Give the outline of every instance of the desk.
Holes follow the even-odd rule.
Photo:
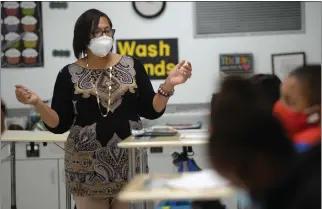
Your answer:
[[[9,142],[10,144],[10,155],[8,158],[10,159],[11,179],[11,209],[17,209],[16,200],[16,160],[15,143],[20,142],[53,142],[57,143],[66,142],[68,134],[68,133],[63,134],[59,135],[53,134],[49,132],[45,131],[16,131],[6,130],[1,136],[1,141],[4,142]],[[66,209],[70,209],[71,204],[71,200],[70,195],[66,186]]]
[[[215,188],[211,188],[196,190],[189,190],[169,188],[157,188],[151,189],[147,188],[146,189],[144,185],[147,180],[154,179],[173,179],[180,176],[182,174],[143,174],[135,177],[118,195],[118,199],[122,201],[139,201],[148,200],[152,201],[173,200],[212,200],[227,197],[235,194],[236,190],[231,187]],[[189,173],[185,173],[184,175],[189,175]]]
[[[164,137],[165,136],[159,137],[141,137],[139,138],[131,136],[126,139],[118,144],[118,147],[128,149],[129,169],[129,180],[131,180],[135,177],[136,159],[136,149],[144,149],[154,147],[180,147],[196,145],[203,145],[208,143],[208,134],[207,130],[187,130],[183,131],[179,131],[179,135]],[[141,166],[145,166],[147,163],[147,158],[143,159],[141,154],[140,163]],[[144,209],[147,207],[144,203]],[[141,173],[146,173],[143,171],[141,170]],[[130,207],[133,208],[133,206]]]
[[[203,145],[208,143],[208,134],[203,131],[199,133],[195,131],[189,131],[191,132],[185,131],[180,131],[178,135],[165,137],[144,137],[138,138],[131,136],[122,141],[123,142],[118,143],[118,147],[123,148],[131,149],[136,148],[140,148],[161,147],[175,147],[199,145]]]
[[[137,148],[141,148],[162,147],[177,147],[197,145],[203,145],[208,143],[208,134],[206,130],[194,130],[192,131],[180,131],[178,135],[173,136],[163,137],[141,137],[139,138],[131,136],[122,141],[123,142],[118,143],[118,147],[128,149],[129,159],[129,178],[132,179],[135,175],[135,152]],[[143,160],[145,159],[141,159],[141,161]]]

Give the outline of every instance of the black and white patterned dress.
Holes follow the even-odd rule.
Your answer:
[[[95,70],[85,69],[74,63],[66,66],[59,72],[55,85],[52,106],[59,116],[59,125],[55,128],[46,127],[53,133],[63,133],[71,129],[65,147],[65,159],[66,181],[71,194],[75,196],[100,196],[113,198],[127,181],[128,177],[128,159],[127,150],[118,148],[117,143],[131,135],[131,129],[139,129],[143,126],[139,118],[155,119],[161,116],[164,111],[159,113],[154,110],[153,105],[153,100],[155,93],[148,76],[142,64],[137,60],[128,56],[123,56],[119,62],[112,68],[112,85],[111,104],[110,111],[107,117],[102,116],[98,107],[94,84],[98,91],[102,113],[106,115],[108,102],[109,69]]]

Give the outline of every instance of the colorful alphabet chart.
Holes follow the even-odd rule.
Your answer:
[[[43,49],[43,40],[42,17],[42,13],[41,2],[23,2],[25,1],[17,2],[11,1],[3,2],[0,3],[1,9],[1,46],[5,49],[1,53],[1,68],[21,68],[40,67],[44,66]]]
[[[220,60],[220,71],[229,73],[230,72],[237,72],[237,73],[241,72],[248,73],[252,73],[253,71],[253,55],[251,54],[223,54],[219,56]]]

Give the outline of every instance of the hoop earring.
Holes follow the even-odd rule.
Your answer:
[[[86,52],[82,52],[82,58],[87,57],[87,49]]]

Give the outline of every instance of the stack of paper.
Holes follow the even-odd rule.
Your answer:
[[[221,176],[213,170],[204,170],[200,171],[191,173],[184,173],[181,177],[167,181],[167,185],[173,188],[182,189],[209,189],[213,188],[224,187],[228,185],[228,181]]]

